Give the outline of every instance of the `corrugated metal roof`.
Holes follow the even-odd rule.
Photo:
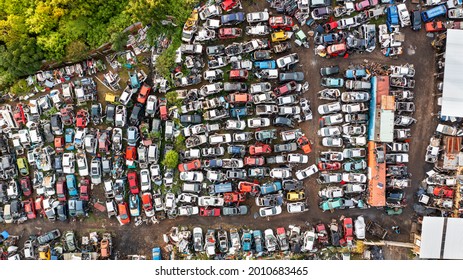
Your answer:
[[[393,142],[394,130],[394,112],[390,110],[382,110],[380,111],[380,115],[379,122],[380,120],[379,133],[379,140],[382,142]]]
[[[444,75],[443,87],[442,106],[441,115],[455,117],[463,117],[463,110],[460,109],[463,107],[463,95],[461,95],[461,88],[463,88],[463,79],[461,79],[461,70],[463,67],[463,30],[450,29],[447,30],[446,49],[446,57]]]
[[[443,232],[444,228],[444,219],[441,217],[424,217],[423,219],[421,239],[420,254],[420,258],[436,259],[440,259],[442,243]]]
[[[445,241],[443,259],[463,259],[463,240],[462,236],[463,232],[463,219],[449,218],[447,221],[447,227],[445,237]]]

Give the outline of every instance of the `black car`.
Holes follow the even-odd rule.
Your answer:
[[[91,112],[91,119],[93,123],[94,124],[96,125],[100,123],[101,122],[102,114],[102,107],[100,103],[96,103],[98,104],[92,104],[90,112]]]
[[[273,125],[276,126],[283,126],[291,128],[294,128],[294,123],[291,119],[284,117],[278,117],[273,120]]]
[[[282,186],[285,191],[291,191],[303,189],[303,185],[302,181],[297,180],[293,179],[282,180]]]
[[[131,125],[138,125],[143,115],[143,105],[140,103],[136,103],[133,108],[130,116],[129,121]]]
[[[246,83],[241,82],[229,83],[231,82],[226,82],[225,84],[224,82],[223,90],[226,92],[238,92],[236,91],[243,92],[247,92],[248,88]]]
[[[198,124],[202,123],[202,116],[198,114],[189,115],[185,114],[180,116],[180,123],[185,126],[191,124]]]
[[[302,72],[286,72],[284,73],[280,73],[279,76],[279,82],[281,83],[285,83],[291,81],[302,82],[304,79],[304,73]]]
[[[51,124],[49,123],[45,123],[43,126],[43,133],[45,137],[45,141],[48,142],[53,142],[54,140],[54,135],[52,133],[51,128]]]
[[[57,207],[57,212],[58,220],[62,221],[66,221],[68,216],[67,215],[67,208],[66,204],[64,204],[60,203]]]
[[[420,30],[422,25],[421,20],[420,11],[418,10],[414,10],[410,12],[411,16],[411,21],[412,27],[411,25],[412,30],[416,31]]]
[[[16,220],[20,218],[21,214],[21,204],[18,199],[17,201],[16,199],[11,201],[11,207],[10,209],[13,220]]]
[[[52,115],[50,119],[51,129],[54,135],[59,135],[63,134],[63,127],[64,127],[60,116],[57,114],[53,115]]]
[[[340,70],[339,66],[330,66],[328,67],[324,67],[320,69],[320,72],[321,76],[328,76],[338,74]]]
[[[264,60],[268,60],[271,59],[271,52],[268,50],[257,50],[259,51],[255,51],[252,56],[252,59],[256,61]]]
[[[387,189],[386,192],[386,202],[391,203],[401,203],[404,198],[404,191],[400,189]]]
[[[216,45],[214,46],[209,46],[206,48],[206,52],[208,56],[220,56],[225,54],[225,46],[223,45]]]
[[[112,124],[114,123],[115,114],[115,110],[116,106],[112,104],[107,104],[106,107],[106,113],[105,111],[106,117],[106,122]]]

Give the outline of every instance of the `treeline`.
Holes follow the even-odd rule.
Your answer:
[[[108,42],[113,43],[113,47],[117,50],[123,46],[128,36],[122,32],[133,23],[140,21],[145,24],[151,24],[155,27],[150,34],[151,38],[155,38],[156,33],[165,31],[159,22],[168,15],[175,17],[175,23],[179,25],[180,32],[184,21],[189,15],[196,0],[0,0],[0,90],[4,90],[10,86],[19,78],[35,72],[40,69],[44,62],[72,62],[80,60],[86,57],[89,50],[95,49]],[[177,28],[171,28],[173,32],[177,32]]]

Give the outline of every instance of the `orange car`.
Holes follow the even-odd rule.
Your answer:
[[[130,221],[130,217],[128,214],[128,208],[127,203],[123,202],[118,204],[119,219],[122,224],[128,224]]]
[[[136,160],[137,154],[137,148],[133,146],[127,146],[126,151],[125,159],[128,161],[132,161]]]
[[[436,32],[445,31],[446,29],[444,26],[442,21],[432,21],[434,22],[429,22],[425,24],[425,28],[426,32]]]
[[[184,172],[196,170],[201,168],[201,161],[198,159],[188,162],[184,163],[182,163],[178,165],[178,169],[180,172]]]
[[[146,84],[143,84],[141,88],[137,98],[137,102],[144,104],[146,101],[151,91],[151,87]]]
[[[346,51],[346,44],[344,43],[340,43],[342,44],[337,44],[331,45],[327,47],[327,51],[328,55],[332,56],[343,55]]]

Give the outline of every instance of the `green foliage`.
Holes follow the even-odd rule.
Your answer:
[[[178,151],[186,150],[185,140],[185,136],[182,134],[181,134],[175,138],[174,144],[175,150],[180,150]]]
[[[176,104],[178,95],[176,91],[171,91],[166,93],[166,97],[168,105],[168,106],[172,106]]]
[[[23,95],[31,92],[32,90],[32,88],[28,86],[27,82],[23,79],[20,79],[11,86],[10,91],[12,94],[17,95]]]
[[[171,150],[166,153],[165,157],[162,162],[162,165],[172,169],[177,168],[177,166],[179,162],[179,156],[178,152],[174,151],[175,150]]]
[[[78,41],[71,42],[70,44],[66,46],[66,57],[67,61],[79,61],[87,57],[87,54],[89,49],[87,45],[83,42],[78,40]]]

